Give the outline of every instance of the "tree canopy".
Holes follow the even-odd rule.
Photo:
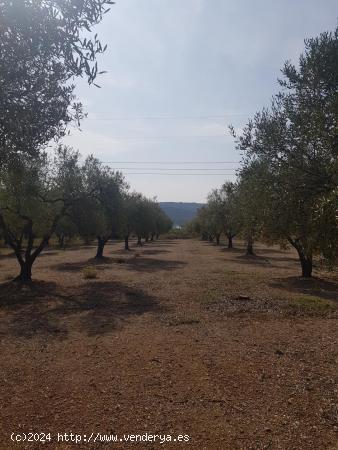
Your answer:
[[[75,77],[86,76],[89,83],[93,83],[98,73],[97,56],[106,49],[92,32],[92,27],[98,23],[113,2],[109,0],[8,0],[0,2],[0,156],[0,167],[13,156],[23,154],[36,155],[52,140],[58,141],[65,133],[68,125],[73,122],[78,123],[83,117],[82,105],[75,98],[73,81]]]
[[[122,209],[123,193],[126,189],[127,185],[121,173],[112,171],[109,167],[105,166],[97,159],[90,155],[86,160],[82,169],[82,183],[81,198],[72,207],[71,214],[80,234],[85,240],[89,241],[96,238],[98,243],[96,258],[103,258],[103,252],[106,242],[119,232],[119,222],[121,219]]]
[[[301,262],[303,276],[311,276],[312,268],[312,261],[314,254],[321,254],[331,265],[336,260],[338,244],[337,223],[338,148],[338,30],[322,33],[318,38],[305,40],[305,52],[300,56],[298,69],[288,61],[284,66],[280,83],[283,89],[273,100],[270,108],[257,113],[249,122],[240,136],[236,136],[238,149],[245,154],[244,164],[241,173],[243,180],[250,178],[250,186],[260,192],[260,218],[265,235],[272,241],[286,241],[296,248]]]

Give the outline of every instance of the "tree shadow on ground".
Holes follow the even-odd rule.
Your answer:
[[[279,278],[275,279],[269,284],[271,287],[286,290],[293,293],[304,294],[318,297],[324,299],[328,300],[332,300],[338,302],[338,282],[313,277],[313,278],[308,279],[297,277],[289,277],[285,278]]]
[[[236,263],[250,266],[254,265],[258,267],[262,267],[282,269],[286,269],[293,270],[294,268],[299,266],[298,260],[295,258],[284,256],[282,255],[279,257],[266,256],[258,254],[250,255],[243,254],[243,249],[236,253],[241,253],[240,255],[236,255],[230,260]]]
[[[146,249],[142,251],[142,255],[151,255],[166,254],[171,253],[167,250],[159,249]]]
[[[140,253],[140,257],[126,252],[126,257],[104,257],[100,259],[91,258],[87,260],[75,262],[63,263],[51,266],[51,269],[63,272],[79,272],[85,268],[85,267],[92,266],[100,270],[105,270],[109,269],[111,264],[123,264],[123,266],[129,270],[133,270],[137,272],[151,272],[165,270],[174,270],[186,265],[186,263],[178,260],[163,260],[152,258],[145,258],[141,256],[146,253],[144,251]],[[155,253],[147,253],[150,254],[157,254]]]
[[[152,258],[145,258],[141,257],[126,259],[124,267],[133,271],[140,272],[151,272],[160,271],[167,270],[165,271],[175,270],[181,268],[187,264],[186,262],[178,260],[163,260]]]
[[[128,250],[122,249],[112,252],[112,254],[117,255],[126,256],[130,255],[132,256],[135,252],[144,255],[151,255],[166,254],[170,253],[170,251],[162,249],[150,249],[142,247],[133,247]]]
[[[227,245],[223,245],[225,246],[217,246],[221,252],[232,254],[236,254],[240,253],[243,254],[244,250],[243,248],[238,247],[228,248]]]
[[[254,254],[256,255],[251,255],[241,254],[241,255],[235,257],[236,262],[244,264],[251,264],[249,265],[255,264],[257,265],[271,267],[272,265],[271,261],[266,257],[260,255]]]
[[[167,240],[153,240],[155,241],[142,242],[142,247],[153,246],[165,246],[176,245],[179,243],[175,240],[173,239],[169,239]],[[136,247],[139,248],[141,247],[136,246],[136,242],[135,241],[131,241],[131,244]]]
[[[107,282],[93,281],[77,287],[76,290],[63,291],[57,284],[48,282],[35,282],[28,286],[19,287],[17,283],[5,283],[0,285],[0,312],[3,318],[0,330],[0,336],[13,336],[26,338],[41,337],[50,337],[62,340],[67,338],[69,331],[76,331],[90,335],[103,335],[121,327],[128,318],[144,314],[148,312],[158,312],[163,313],[165,308],[159,304],[156,298],[139,289],[131,288],[119,282]]]
[[[105,256],[99,259],[94,258],[90,258],[86,260],[73,262],[69,262],[61,263],[54,265],[50,266],[51,269],[63,272],[76,272],[80,271],[86,267],[90,266],[94,266],[99,269],[102,270],[108,269],[110,264],[117,261],[111,257],[105,257]]]
[[[75,244],[67,243],[65,247],[61,248],[58,246],[51,246],[48,248],[65,251],[70,251],[83,250],[93,249],[93,250],[97,248],[97,244],[96,243],[90,244]]]
[[[272,254],[271,255],[277,254],[275,255],[290,255],[290,250],[286,250],[273,248],[257,246],[257,250],[259,253],[263,253],[268,255]],[[296,254],[295,252],[295,256],[296,258]]]

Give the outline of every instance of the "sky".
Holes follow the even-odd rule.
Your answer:
[[[81,124],[81,131],[73,129],[64,142],[79,150],[82,155],[92,154],[114,169],[121,169],[132,189],[162,201],[205,202],[208,192],[228,180],[234,181],[241,157],[227,128],[231,123],[239,133],[254,113],[269,104],[271,98],[278,90],[277,78],[281,76],[280,70],[287,59],[296,63],[304,47],[304,38],[313,37],[326,30],[333,30],[337,23],[338,11],[336,0],[117,0],[96,30],[102,43],[108,45],[106,52],[98,58],[99,69],[107,72],[96,79],[101,89],[88,85],[82,80],[77,82],[77,95],[84,105],[88,116]]]

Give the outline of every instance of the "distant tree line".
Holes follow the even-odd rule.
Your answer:
[[[214,240],[218,243],[223,232],[231,249],[233,237],[239,235],[247,241],[247,254],[253,254],[255,240],[263,239],[270,243],[293,246],[298,254],[303,277],[311,277],[314,256],[319,255],[332,267],[337,261],[338,253],[338,62],[338,27],[332,32],[324,32],[317,37],[305,41],[305,52],[300,56],[298,68],[288,61],[282,69],[281,90],[272,100],[270,107],[257,113],[240,134],[235,133],[234,127],[230,128],[236,142],[237,149],[244,155],[236,183],[226,183],[219,189],[213,190],[209,195],[207,205],[199,210],[198,216],[188,227],[199,234],[205,239]]]

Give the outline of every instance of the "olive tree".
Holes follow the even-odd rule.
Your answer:
[[[332,264],[337,257],[338,237],[336,218],[337,209],[338,149],[337,133],[338,125],[338,28],[333,32],[322,33],[318,38],[305,40],[305,52],[300,56],[298,69],[288,61],[282,70],[283,78],[280,83],[284,89],[273,100],[270,108],[257,113],[249,122],[241,135],[237,137],[237,148],[245,153],[244,166],[253,169],[255,164],[260,170],[259,182],[261,199],[264,204],[262,216],[265,234],[273,241],[286,241],[295,248],[299,256],[303,277],[311,277],[314,254],[320,254]]]
[[[138,195],[134,211],[134,225],[133,230],[137,238],[137,246],[142,246],[142,238],[147,238],[151,232],[153,226],[154,220],[152,208],[152,201],[141,194]]]
[[[77,226],[80,235],[87,241],[96,238],[97,244],[96,258],[101,259],[103,256],[104,248],[109,239],[118,234],[120,217],[123,211],[122,205],[123,197],[123,192],[127,186],[121,173],[112,171],[109,167],[105,166],[97,159],[90,155],[86,160],[82,169],[82,177],[83,182],[81,194],[81,198],[74,205],[71,212],[74,221]]]
[[[218,202],[220,206],[221,215],[219,220],[221,220],[223,224],[223,231],[225,235],[228,240],[228,248],[231,249],[233,248],[233,239],[239,231],[239,223],[237,214],[238,192],[238,187],[236,183],[230,182],[225,182],[222,186],[218,191]]]
[[[262,235],[262,220],[264,212],[264,208],[266,209],[267,203],[263,198],[263,191],[262,181],[264,178],[264,170],[259,164],[253,163],[249,166],[245,166],[240,170],[237,189],[236,215],[241,236],[243,237],[246,243],[246,255],[254,255],[254,241]]]
[[[159,204],[155,201],[153,203],[153,213],[154,217],[153,224],[151,232],[151,240],[152,242],[155,236],[157,240],[161,234],[169,232],[173,225],[172,221],[169,217],[161,208]]]
[[[122,203],[122,210],[120,220],[120,233],[124,240],[124,244],[125,250],[130,251],[129,240],[132,233],[136,233],[140,230],[142,231],[139,223],[141,219],[142,209],[141,205],[144,200],[141,193],[133,192],[125,192],[123,196]]]
[[[55,229],[55,234],[58,240],[59,246],[61,248],[65,248],[67,243],[67,240],[71,240],[73,238],[77,235],[78,235],[78,230],[74,222],[70,216],[67,212],[58,222],[58,223]]]
[[[6,241],[13,250],[20,266],[20,273],[15,280],[28,283],[32,278],[32,267],[36,259],[47,245],[59,222],[76,200],[81,183],[81,173],[78,161],[79,155],[70,149],[59,147],[53,161],[44,153],[35,158],[23,157],[12,160],[8,165],[7,170],[2,172],[0,179],[0,225]]]
[[[197,214],[195,218],[191,221],[187,228],[195,233],[200,234],[202,240],[209,240],[209,242],[213,242],[216,234],[219,230],[217,222],[215,221],[214,210],[210,208],[209,204],[208,204],[201,207],[197,210]]]

